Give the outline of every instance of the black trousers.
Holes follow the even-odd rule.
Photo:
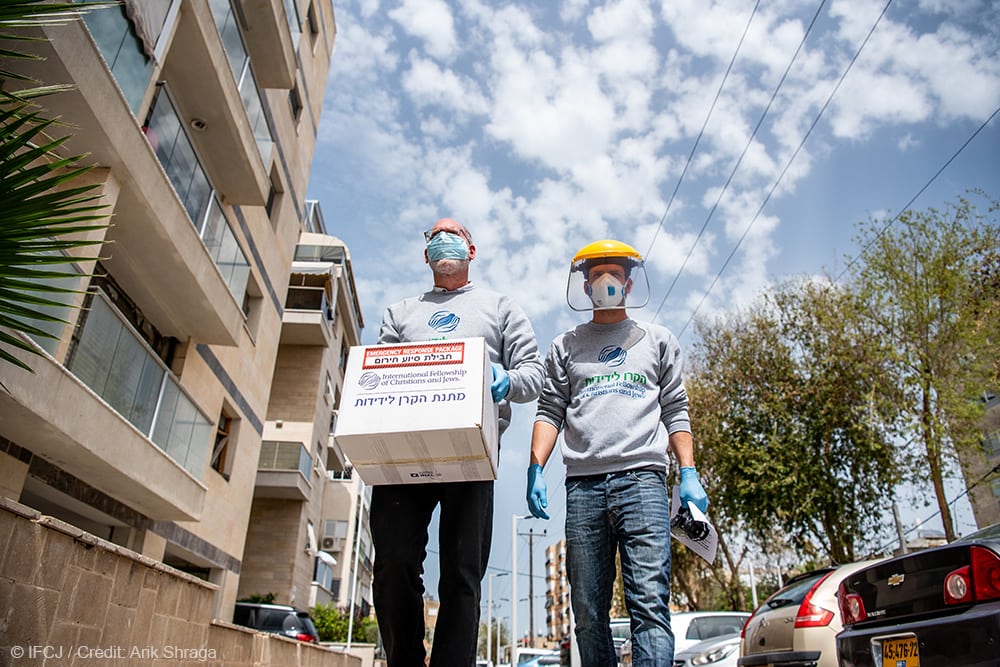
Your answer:
[[[430,667],[471,667],[475,664],[480,616],[481,582],[488,564],[492,535],[494,481],[465,482],[375,486],[372,491],[371,522],[375,552],[373,586],[374,603],[389,667],[424,667],[426,653],[424,647],[423,565],[428,541],[428,528],[435,506],[441,505],[439,521],[440,567],[438,594],[440,605],[436,621]]]

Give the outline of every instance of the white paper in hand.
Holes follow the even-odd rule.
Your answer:
[[[693,504],[689,502],[687,505],[693,519],[707,524],[709,528],[708,535],[703,539],[699,540],[691,539],[683,529],[671,527],[671,535],[709,563],[714,562],[717,553],[718,535],[716,530],[706,515]],[[679,486],[673,486],[671,510],[671,520],[676,515],[681,505],[679,493]]]

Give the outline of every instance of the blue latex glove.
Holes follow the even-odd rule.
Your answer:
[[[542,466],[538,464],[533,464],[528,468],[527,475],[527,502],[530,513],[536,518],[545,519],[550,518],[544,510],[547,506],[547,486],[544,480],[542,472]]]
[[[692,502],[702,513],[706,511],[708,504],[707,496],[701,484],[695,467],[691,466],[680,467],[680,473],[679,496],[682,503]]]
[[[506,370],[499,364],[491,362],[493,381],[491,385],[491,391],[494,402],[500,402],[508,394],[510,385],[509,376]]]

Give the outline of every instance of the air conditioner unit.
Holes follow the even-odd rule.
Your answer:
[[[345,538],[339,537],[323,537],[321,544],[321,548],[326,551],[335,552],[341,552]]]

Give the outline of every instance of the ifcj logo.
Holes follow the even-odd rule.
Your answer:
[[[379,375],[373,372],[367,372],[362,374],[358,381],[359,386],[367,390],[375,389],[379,385],[380,379]]]
[[[599,355],[598,360],[606,365],[610,367],[614,367],[622,365],[626,361],[627,353],[620,346],[608,346],[603,349]]]
[[[450,332],[455,330],[460,322],[460,317],[453,313],[448,311],[436,311],[428,321],[428,326],[439,332]]]

